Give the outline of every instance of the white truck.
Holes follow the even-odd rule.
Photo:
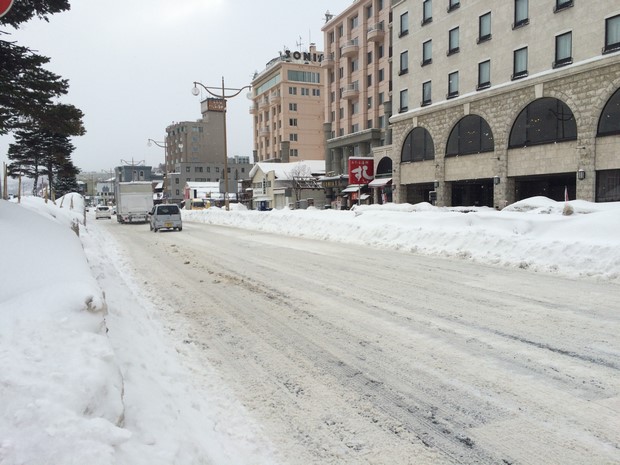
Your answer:
[[[117,182],[115,195],[117,206],[117,220],[119,223],[148,222],[148,212],[153,208],[153,191],[151,182],[135,181],[133,182]]]

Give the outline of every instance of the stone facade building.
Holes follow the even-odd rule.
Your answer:
[[[499,208],[524,198],[539,195],[562,201],[566,196],[592,201],[620,201],[620,4],[614,1],[544,0],[514,0],[503,2],[488,0],[436,0],[414,1],[393,1],[393,116],[391,120],[393,143],[391,154],[393,165],[394,201],[414,203],[431,200],[440,205],[483,205]]]

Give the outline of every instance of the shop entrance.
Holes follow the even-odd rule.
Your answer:
[[[565,201],[565,190],[567,189],[569,199],[576,199],[576,176],[574,172],[566,173],[515,178],[515,200],[519,201],[530,197],[541,196],[547,197],[555,201]]]
[[[492,179],[478,179],[476,180],[472,180],[456,181],[451,183],[452,187],[452,206],[486,206],[492,208],[494,204],[493,181]]]

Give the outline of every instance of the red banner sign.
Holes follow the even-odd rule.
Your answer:
[[[374,162],[373,158],[363,157],[350,157],[348,161],[349,177],[349,184],[360,184],[362,185],[367,184],[374,179]]]
[[[14,0],[0,0],[0,17],[4,16],[10,9],[12,5]]]

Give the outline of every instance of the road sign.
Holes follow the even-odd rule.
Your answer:
[[[0,18],[6,14],[10,9],[12,5],[14,0],[0,0]]]

